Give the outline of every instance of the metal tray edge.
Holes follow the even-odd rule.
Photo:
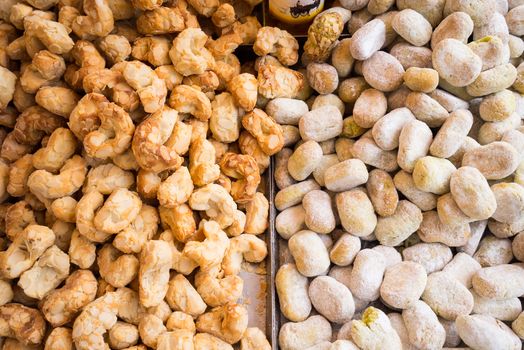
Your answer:
[[[268,259],[267,282],[266,316],[266,328],[269,334],[267,334],[273,350],[278,350],[278,334],[280,322],[280,315],[279,308],[277,304],[277,298],[275,284],[275,278],[278,267],[278,239],[275,227],[276,209],[274,203],[274,199],[276,191],[274,177],[274,158],[271,157],[270,165],[268,171],[269,213],[269,227],[268,234],[266,237],[268,248]]]

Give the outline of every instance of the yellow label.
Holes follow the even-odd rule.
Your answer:
[[[324,4],[324,0],[269,0],[269,9],[271,14],[281,21],[289,23],[301,23],[309,21],[322,11]]]

